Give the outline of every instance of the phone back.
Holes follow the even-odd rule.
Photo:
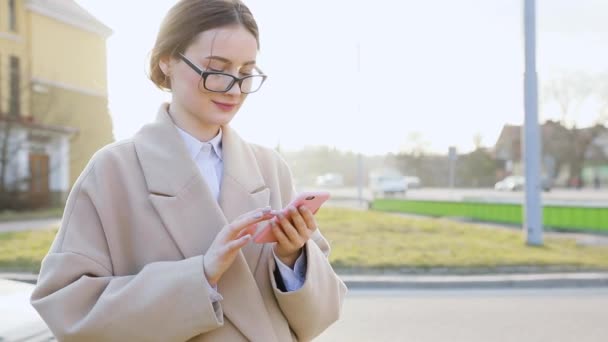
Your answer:
[[[314,215],[326,200],[328,200],[330,196],[329,192],[304,192],[298,195],[298,196],[290,205],[294,206],[297,208],[301,206],[301,205],[305,205]]]

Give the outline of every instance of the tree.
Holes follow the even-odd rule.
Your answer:
[[[543,90],[543,102],[548,103],[555,100],[560,109],[560,120],[561,124],[567,127],[575,127],[580,109],[581,105],[593,94],[596,89],[592,86],[593,81],[592,77],[585,73],[579,72],[569,72],[563,74],[559,77],[548,81]]]
[[[606,131],[604,124],[608,116],[608,77],[604,76],[594,77],[582,72],[570,72],[548,82],[544,88],[543,99],[545,103],[555,101],[560,107],[560,122],[550,122],[550,128],[543,131],[543,135],[551,135],[549,139],[543,137],[543,148],[546,154],[551,155],[556,161],[557,170],[564,164],[568,164],[570,184],[575,181],[579,183],[582,178],[582,171],[584,166],[587,150],[598,136]],[[590,127],[582,128],[577,128],[577,120],[582,105],[585,101],[594,96],[600,99],[601,105],[595,124]]]
[[[474,134],[473,141],[475,149],[476,150],[482,148],[483,142],[483,136],[481,132],[478,132]]]
[[[498,169],[496,161],[492,154],[486,149],[482,147],[478,147],[473,151],[467,154],[459,156],[457,164],[457,179],[459,183],[458,186],[471,187],[492,187],[496,181],[496,173]]]

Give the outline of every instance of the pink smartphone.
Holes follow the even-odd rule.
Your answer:
[[[305,205],[314,215],[318,211],[324,202],[328,200],[330,196],[329,192],[302,192],[288,205],[298,208],[302,205]],[[269,243],[277,241],[271,229],[270,221],[264,221],[257,225],[256,233],[253,236],[253,241],[257,243]],[[282,212],[286,212],[284,208]]]

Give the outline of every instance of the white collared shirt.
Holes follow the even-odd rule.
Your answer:
[[[202,142],[177,126],[176,127],[185,144],[190,156],[197,166],[203,178],[209,186],[209,187],[214,198],[218,201],[219,199],[219,190],[223,176],[223,164],[221,143],[222,141],[222,132],[221,127],[219,132],[214,138],[207,142]]]
[[[203,178],[210,189],[214,198],[218,201],[223,172],[222,137],[223,133],[221,127],[219,132],[214,138],[207,142],[202,142],[179,127],[175,125],[184,142],[190,156],[197,166]],[[281,262],[275,254],[273,249],[273,255],[282,277],[287,291],[295,291],[302,287],[305,279],[306,267],[306,255],[302,252],[296,261],[293,269]],[[214,302],[222,300],[222,296],[212,287],[207,283],[209,286],[211,300]]]

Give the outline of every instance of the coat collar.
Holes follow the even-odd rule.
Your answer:
[[[189,184],[200,172],[189,156],[190,153],[179,134],[167,110],[168,104],[163,104],[159,110],[155,122],[144,126],[134,137],[138,155],[143,162],[149,165],[142,164],[144,171],[149,192],[170,196],[175,196]],[[222,127],[222,158],[224,162],[224,173],[228,175],[246,191],[253,193],[265,187],[264,180],[258,167],[247,168],[258,164],[250,146],[228,125]],[[158,162],[164,163],[162,167],[146,167],[149,166],[158,166]]]
[[[151,203],[159,214],[164,225],[183,256],[187,258],[203,254],[207,251],[219,231],[227,224],[244,213],[269,204],[270,191],[266,186],[251,147],[244,141],[228,126],[222,126],[222,144],[224,168],[220,192],[219,203],[215,200],[191,157],[167,110],[168,104],[163,104],[160,109],[155,122],[144,126],[134,137],[135,149],[142,168]],[[218,284],[218,290],[223,296],[222,306],[225,314],[249,339],[256,340],[272,341],[276,340],[270,319],[267,312],[253,274],[258,265],[259,258],[263,245],[251,244],[242,249],[232,265],[223,276]],[[259,318],[254,323],[250,318],[255,316]]]

